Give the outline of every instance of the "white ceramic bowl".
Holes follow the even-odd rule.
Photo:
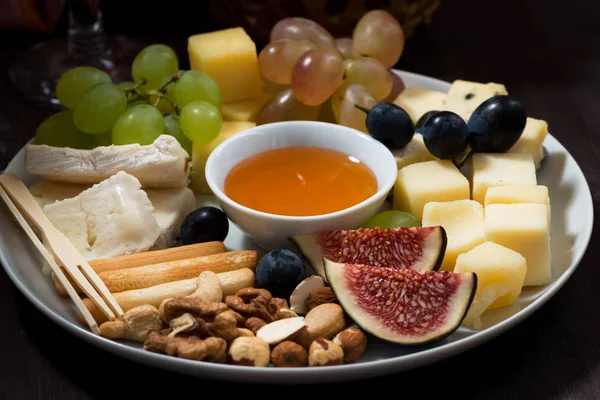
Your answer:
[[[226,140],[215,149],[208,158],[205,170],[206,178],[221,207],[231,220],[258,245],[266,250],[282,247],[291,236],[327,230],[355,228],[379,211],[383,204],[397,177],[397,165],[391,152],[378,141],[359,131],[339,125],[321,122],[303,121],[291,121],[268,124],[249,129]],[[273,149],[298,146],[311,146],[336,150],[356,157],[372,170],[377,179],[378,191],[369,198],[349,208],[335,212],[316,216],[284,216],[257,211],[235,202],[224,193],[224,182],[231,169],[241,161],[256,154]]]

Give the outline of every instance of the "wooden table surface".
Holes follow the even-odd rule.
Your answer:
[[[600,203],[600,47],[600,2],[581,0],[554,2],[542,0],[493,2],[473,0],[457,2],[443,0],[431,26],[419,30],[417,36],[409,42],[397,67],[450,81],[460,78],[480,82],[494,81],[504,83],[510,92],[521,100],[530,114],[548,121],[552,133],[579,162],[591,187],[595,210]],[[399,397],[425,394],[447,399],[449,394],[470,399],[600,399],[600,290],[600,236],[595,232],[587,252],[576,272],[557,295],[526,321],[486,344],[442,362],[400,374],[355,382],[331,384],[338,398],[359,388],[368,388],[371,396],[380,393]],[[217,396],[286,396],[290,393],[301,393],[306,396],[320,395],[321,386],[266,387],[200,380],[139,365],[95,348],[67,333],[35,309],[19,292],[2,271],[0,277],[0,399],[24,399],[163,398],[189,393],[197,397],[216,391]],[[6,32],[0,34],[0,88],[0,139],[12,153],[27,140],[47,112],[30,106],[10,87],[6,74],[9,63],[18,52],[40,39],[40,35]],[[169,42],[181,51],[185,51],[185,38],[181,30],[169,35]],[[153,30],[143,37],[150,43],[162,36]]]

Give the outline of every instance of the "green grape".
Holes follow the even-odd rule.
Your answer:
[[[111,132],[107,132],[105,133],[94,135],[90,135],[88,136],[92,136],[94,140],[93,147],[109,146],[112,145],[112,136]]]
[[[76,126],[85,133],[94,134],[98,134],[110,131],[119,116],[127,109],[127,102],[125,94],[117,85],[104,83],[94,87],[81,96],[73,111],[73,118]]]
[[[157,89],[161,84],[163,77],[177,73],[179,67],[177,55],[171,47],[163,44],[156,44],[145,47],[137,54],[132,64],[132,75],[135,81],[146,79],[145,87],[148,89]]]
[[[43,144],[56,147],[67,147],[79,149],[88,149],[92,144],[94,139],[94,135],[88,135],[84,133],[74,125],[72,113],[69,109],[68,111],[61,111],[52,115],[41,123],[38,127],[35,133],[35,144]]]
[[[129,101],[127,105],[127,109],[129,109],[141,104],[148,104],[148,102],[146,99],[142,98],[137,98],[137,99]]]
[[[185,136],[196,144],[208,144],[218,136],[222,127],[222,117],[218,109],[210,103],[205,101],[195,101],[185,106],[182,111],[180,117],[180,126]]]
[[[97,68],[86,66],[72,68],[64,73],[59,79],[56,86],[56,94],[58,98],[65,107],[69,109],[73,109],[82,95],[95,86],[99,84],[112,82],[111,77],[105,72]]]
[[[165,126],[162,114],[158,109],[150,105],[139,105],[129,109],[119,117],[112,129],[112,143],[116,145],[121,145],[138,143],[141,145],[147,145],[153,143],[165,130]]]
[[[127,82],[122,82],[117,85],[125,91],[133,89],[135,85],[135,83],[130,81],[125,81]]]
[[[192,153],[192,149],[193,145],[192,141],[185,136],[182,131],[179,122],[179,116],[172,114],[164,117],[165,129],[165,133],[174,137],[175,137],[184,149],[190,156]]]
[[[210,103],[220,110],[222,105],[222,98],[220,89],[215,81],[209,76],[199,71],[191,70],[184,73],[180,80],[176,84],[174,89],[175,95],[175,100],[178,105],[182,107],[194,101],[205,101]]]
[[[390,210],[388,211],[380,212],[372,217],[361,226],[365,228],[372,228],[379,227],[383,229],[401,227],[417,227],[421,226],[420,222],[411,214],[406,212],[394,210]]]

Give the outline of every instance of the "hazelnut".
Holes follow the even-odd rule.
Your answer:
[[[321,338],[314,340],[310,346],[309,353],[309,357],[308,361],[310,366],[319,366],[340,365],[343,363],[344,353],[341,346],[329,340]]]
[[[341,346],[343,350],[345,362],[351,362],[359,358],[365,352],[367,341],[367,336],[358,328],[352,327],[344,330],[339,333],[334,337],[333,342]]]
[[[305,367],[308,362],[308,352],[303,347],[296,343],[291,341],[284,341],[274,347],[271,353],[271,362],[276,367]]]
[[[318,287],[313,289],[309,296],[307,300],[307,304],[309,311],[316,307],[322,304],[333,303],[339,303],[335,295],[330,287]]]
[[[245,323],[245,327],[247,328],[255,334],[255,336],[258,331],[258,330],[267,324],[265,321],[257,317],[251,317],[247,319]]]
[[[239,365],[266,367],[270,361],[270,347],[264,340],[254,337],[237,337],[231,344],[229,351],[229,359],[232,364]]]
[[[250,330],[246,328],[237,328],[238,332],[241,337],[255,337],[255,334]]]

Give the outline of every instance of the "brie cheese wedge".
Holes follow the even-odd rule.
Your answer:
[[[90,150],[86,150],[30,144],[25,147],[25,168],[28,173],[53,181],[84,184],[94,184],[99,183],[121,171],[125,172],[137,178],[143,187],[170,188],[177,188],[186,187],[189,183],[190,157],[173,136],[167,135],[161,135],[152,144],[143,146],[138,144],[102,146]]]
[[[43,207],[44,212],[55,227],[67,237],[87,260],[112,257],[120,255],[132,254],[148,250],[157,242],[160,232],[154,209],[145,191],[141,189],[141,185],[138,179],[124,172],[119,172],[113,176],[71,198],[54,202]]]

